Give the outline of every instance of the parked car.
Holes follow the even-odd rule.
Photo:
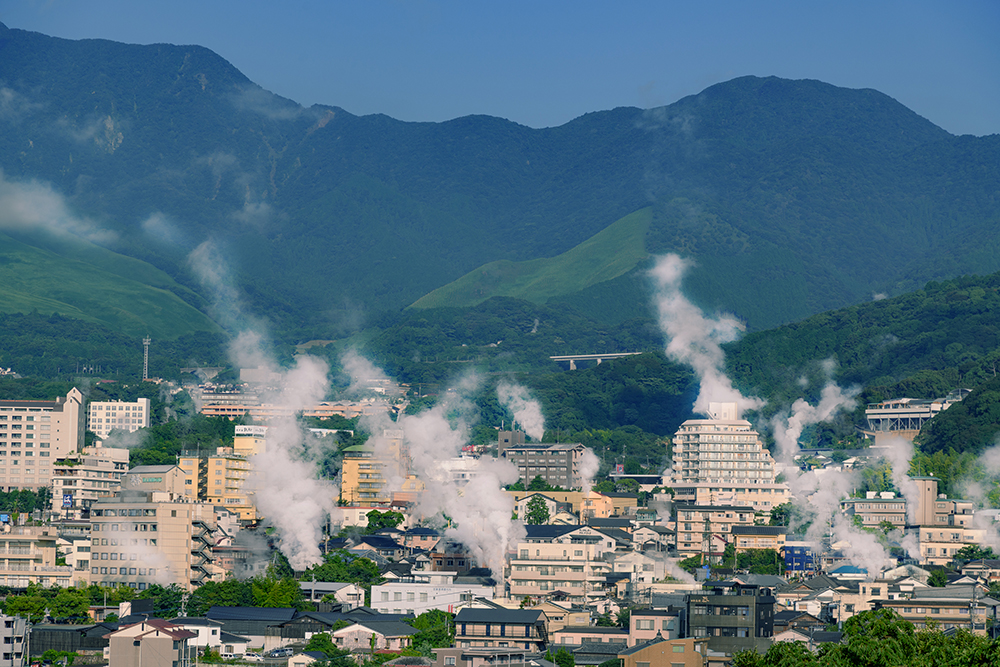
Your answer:
[[[264,662],[264,657],[258,654],[254,653],[246,653],[243,657],[244,662]]]

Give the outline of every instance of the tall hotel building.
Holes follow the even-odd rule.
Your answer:
[[[749,421],[738,418],[737,403],[709,403],[709,419],[694,419],[685,421],[675,435],[673,441],[671,485],[675,492],[674,501],[693,503],[700,505],[726,504],[751,506],[759,511],[766,511],[787,501],[789,496],[788,488],[785,484],[776,482],[775,462]]]
[[[112,430],[122,430],[130,433],[150,425],[150,400],[146,398],[141,398],[133,402],[114,401],[106,402],[92,402],[88,403],[87,428],[102,439],[106,438]]]
[[[82,447],[84,438],[85,416],[83,408],[83,394],[74,387],[65,397],[58,397],[54,401],[34,400],[0,400],[0,490],[34,489],[51,486],[54,461],[79,451]]]

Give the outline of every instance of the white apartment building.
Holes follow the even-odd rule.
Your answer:
[[[134,402],[115,401],[105,402],[92,402],[88,403],[87,420],[87,429],[102,439],[107,437],[112,430],[122,430],[130,433],[150,425],[150,400],[146,398],[140,398]]]
[[[31,582],[46,588],[55,585],[65,587],[74,584],[76,579],[85,578],[80,576],[75,576],[71,566],[56,566],[56,556],[58,535],[55,526],[33,526],[15,525],[11,523],[13,516],[5,513],[0,513],[0,585],[16,589],[25,589]]]
[[[371,606],[380,613],[405,614],[417,615],[433,609],[454,613],[477,598],[493,599],[495,594],[494,586],[484,583],[481,577],[463,577],[454,572],[439,571],[419,574],[371,587]]]
[[[673,463],[670,486],[675,490],[675,501],[703,504],[725,503],[750,506],[764,512],[788,501],[788,487],[776,481],[775,462],[749,421],[737,419],[737,403],[710,403],[710,419],[694,419],[685,421],[673,438]]]
[[[27,400],[0,400],[0,490],[34,489],[50,486],[54,461],[82,449],[85,430],[85,415],[83,409],[83,394],[74,387],[66,396],[57,398],[53,401]]]
[[[98,445],[83,450],[82,454],[59,459],[55,463],[52,476],[52,511],[61,514],[68,519],[88,519],[90,507],[99,499],[112,496],[120,489],[122,476],[127,472],[129,461],[129,450],[124,448],[111,448]]]

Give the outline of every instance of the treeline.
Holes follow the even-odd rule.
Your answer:
[[[98,324],[68,317],[55,313],[48,315],[33,313],[0,313],[0,367],[8,367],[22,376],[31,376],[50,380],[89,377],[126,381],[142,378],[143,346],[141,338],[128,336]],[[149,374],[155,377],[179,379],[181,368],[199,366],[227,366],[226,339],[222,333],[196,332],[171,340],[154,340],[149,349]]]

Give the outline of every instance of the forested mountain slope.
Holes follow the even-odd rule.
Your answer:
[[[191,249],[212,239],[250,309],[273,320],[289,337],[321,337],[366,320],[361,315],[399,308],[489,262],[535,260],[564,254],[630,213],[651,206],[644,252],[681,252],[698,260],[688,287],[702,304],[733,311],[757,330],[872,297],[917,288],[928,280],[1000,269],[999,226],[1000,137],[954,137],[876,90],[847,90],[819,82],[743,77],[655,110],[624,108],[587,114],[557,128],[533,129],[483,115],[438,123],[405,123],[380,115],[359,117],[335,106],[305,107],[262,90],[217,54],[197,46],[129,45],[97,40],[69,41],[0,26],[0,165],[5,183],[15,190],[34,181],[49,184],[85,222],[73,231],[161,269],[182,287],[203,292],[187,263]],[[649,297],[640,264],[630,273],[547,298],[591,311],[612,322],[644,311]],[[0,232],[19,222],[0,218]],[[203,309],[204,300],[184,299]]]

